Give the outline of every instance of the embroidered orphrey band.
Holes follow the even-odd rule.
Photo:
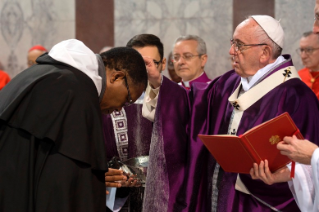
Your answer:
[[[114,111],[111,115],[113,126],[114,131],[115,139],[120,160],[124,161],[127,160],[128,156],[128,146],[127,119],[126,114],[124,109],[123,107],[121,111]]]

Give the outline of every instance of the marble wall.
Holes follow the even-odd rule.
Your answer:
[[[205,69],[210,77],[218,76],[231,68],[231,66],[228,54],[229,43],[232,33],[232,0],[164,0],[160,1],[156,0],[115,0],[115,46],[125,45],[130,38],[137,34],[146,33],[151,33],[157,35],[162,41],[164,45],[164,55],[167,57],[172,48],[175,39],[180,35],[193,34],[202,37],[206,42],[208,54],[208,61]],[[167,71],[163,73],[168,76]]]
[[[70,0],[66,1],[62,0],[0,0],[0,44],[1,48],[0,55],[0,60],[4,67],[4,68],[12,78],[27,67],[27,53],[30,47],[37,44],[40,44],[44,46],[49,50],[52,46],[62,40],[76,37],[75,36],[75,0]]]
[[[172,1],[168,0],[115,0],[115,46],[125,45],[128,40],[136,34],[145,33],[151,33],[157,35],[162,41],[164,45],[165,57],[172,48],[172,45],[177,36],[188,34],[194,34],[200,36],[206,41],[208,52],[208,62],[205,69],[209,76],[213,78],[231,69],[228,51],[230,46],[229,41],[232,35],[233,0],[176,0]],[[298,46],[302,32],[312,29],[314,0],[275,0],[275,18],[280,19],[286,35],[285,42],[284,53],[292,54],[297,70],[303,66],[295,50]],[[166,76],[169,74],[163,72]]]
[[[136,34],[145,33],[152,33],[160,37],[164,44],[165,56],[167,56],[175,39],[180,35],[191,34],[199,35],[206,41],[208,52],[208,61],[205,69],[210,77],[213,78],[225,72],[231,68],[228,52],[229,48],[229,40],[232,36],[233,0],[114,0],[114,46],[121,46],[126,45],[127,41]],[[62,40],[76,37],[75,31],[76,21],[76,0],[0,0],[0,60],[6,70],[12,77],[26,68],[26,57],[28,49],[35,44],[41,44],[50,49],[53,45]],[[302,68],[301,61],[295,50],[299,44],[299,40],[303,32],[312,29],[314,0],[275,0],[275,18],[280,19],[286,35],[284,53],[292,54],[297,69]]]

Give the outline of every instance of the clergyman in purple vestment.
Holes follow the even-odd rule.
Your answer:
[[[271,173],[267,165],[266,161],[262,161],[259,165],[254,163],[254,169],[250,173],[253,179],[259,179],[264,181],[265,183],[270,184],[277,182],[281,182],[288,181],[290,188],[301,211],[319,211],[319,179],[318,175],[319,171],[319,149],[317,145],[307,140],[300,140],[295,137],[285,136],[283,140],[277,144],[277,149],[281,151],[281,154],[288,156],[291,159],[296,162],[295,173],[294,179],[290,180],[287,176],[286,170],[281,170]],[[313,26],[313,32],[319,35],[319,0],[317,0],[314,8],[315,18]]]
[[[186,89],[189,90],[194,82],[208,83],[211,81],[206,74],[204,70],[205,65],[208,57],[207,53],[206,44],[204,40],[200,37],[195,35],[186,35],[178,37],[175,41],[172,52],[173,56],[172,57],[173,64],[177,75],[181,77],[182,81],[178,84],[182,86]]]
[[[194,35],[185,35],[177,38],[174,43],[173,52],[173,61],[174,67],[178,75],[182,78],[183,82],[178,85],[172,83],[165,77],[163,77],[161,88],[158,98],[158,106],[156,110],[154,127],[150,152],[150,164],[148,172],[148,179],[146,184],[146,188],[144,206],[144,211],[177,211],[187,206],[183,199],[178,199],[180,192],[180,188],[184,178],[186,164],[188,159],[186,154],[188,137],[187,130],[187,126],[190,116],[187,93],[193,83],[201,83],[204,85],[211,81],[203,70],[207,60],[206,45],[203,39]],[[143,108],[143,115],[149,119],[154,121],[154,113],[150,112],[145,115]],[[157,106],[151,104],[147,108],[148,111]],[[157,94],[155,89],[151,89],[152,94]],[[147,89],[146,94],[147,99],[149,94]],[[166,114],[162,119],[161,114]],[[160,103],[164,100],[165,104]]]
[[[208,160],[207,170],[202,170],[204,177],[198,175],[194,167],[205,157],[202,145],[197,137],[198,134],[229,134],[234,133],[238,135],[242,134],[253,127],[277,116],[284,112],[289,113],[305,138],[309,139],[315,143],[319,143],[318,133],[315,129],[319,127],[318,116],[318,102],[312,92],[297,78],[290,79],[289,69],[293,66],[290,55],[276,56],[277,51],[272,51],[275,47],[281,52],[283,33],[280,24],[270,16],[252,16],[240,24],[235,30],[231,44],[230,53],[234,58],[234,71],[228,72],[215,80],[215,83],[204,89],[194,87],[192,90],[194,98],[192,109],[191,136],[191,162],[187,183],[188,189],[186,193],[190,195],[189,199],[190,212],[195,208],[199,211],[206,211],[211,209],[215,211],[299,211],[286,182],[272,185],[267,185],[260,181],[251,180],[250,175],[239,174],[240,179],[246,187],[250,194],[244,193],[235,189],[238,174],[224,172],[215,162]],[[271,78],[278,75],[283,78],[282,83],[275,86],[244,110],[237,126],[233,129],[237,106],[242,106],[229,103],[229,99],[239,86],[238,99],[243,95],[248,95],[252,99],[256,97],[250,95],[257,86],[270,78],[270,82],[275,81]],[[259,61],[247,61],[253,55],[259,55]],[[274,34],[268,30],[269,25],[277,30]],[[203,197],[195,201],[196,193]],[[266,85],[261,91],[267,89]],[[212,183],[212,190],[209,189]],[[252,34],[256,36],[247,36]],[[278,37],[281,33],[282,37]]]
[[[200,193],[199,196],[211,196],[211,192],[208,187],[207,193],[199,191],[198,187],[206,189],[206,186],[212,184],[212,178],[215,167],[215,162],[207,165],[208,170],[202,170],[203,174],[206,178],[199,176],[195,170],[196,165],[203,161],[209,161],[210,155],[205,150],[197,136],[199,134],[227,134],[234,108],[229,102],[228,98],[241,83],[241,79],[234,71],[230,71],[219,78],[215,84],[205,89],[193,88],[194,95],[197,95],[192,109],[197,108],[192,114],[191,139],[192,137],[190,153],[193,161],[190,167],[194,168],[193,175],[189,176],[188,186],[193,182],[193,187],[186,192],[193,195],[189,199],[191,203],[190,206],[206,205],[206,208],[202,208],[198,211],[204,211],[212,206],[210,198],[200,200],[203,203],[197,202],[193,203],[195,196],[193,193]],[[309,139],[318,144],[319,135],[316,129],[319,127],[318,116],[318,103],[314,95],[300,80],[296,78],[281,84],[269,92],[256,102],[244,112],[239,124],[236,134],[240,135],[255,126],[273,118],[285,112],[289,113],[305,138]],[[212,186],[218,189],[217,199],[215,207],[216,211],[273,211],[268,206],[274,207],[281,211],[298,211],[298,208],[286,183],[280,183],[269,186],[260,181],[256,181],[251,179],[250,175],[239,174],[243,183],[252,194],[269,205],[266,205],[250,195],[235,190],[235,186],[237,174],[225,172],[220,168],[216,180],[216,184]],[[286,60],[277,68],[271,71],[271,75],[280,69],[293,65],[290,56],[284,56]],[[201,100],[200,96],[207,98],[205,105]],[[199,120],[205,117],[205,121]],[[207,153],[208,157],[202,155]],[[218,101],[220,104],[213,104]]]

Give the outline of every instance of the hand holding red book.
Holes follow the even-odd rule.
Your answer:
[[[223,171],[249,174],[254,163],[260,164],[261,161],[267,159],[270,171],[274,172],[292,161],[289,158],[281,154],[275,145],[279,142],[282,141],[285,136],[289,136],[296,135],[298,138],[303,139],[303,137],[288,113],[286,112],[249,130],[240,136],[228,135],[198,135],[201,140],[223,169]],[[293,175],[293,170],[291,172]]]

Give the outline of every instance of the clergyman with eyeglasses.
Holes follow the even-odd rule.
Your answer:
[[[211,81],[206,74],[204,70],[205,65],[207,61],[208,56],[207,55],[206,44],[204,40],[198,36],[194,35],[184,35],[186,36],[181,36],[176,39],[172,50],[173,56],[173,62],[176,74],[182,78],[182,82],[178,83],[187,89],[190,89],[192,83],[197,82],[203,83],[207,83]]]
[[[244,174],[225,172],[212,157],[200,140],[197,135],[202,134],[214,135],[221,134],[229,134],[240,135],[254,127],[283,113],[288,112],[304,136],[319,145],[319,137],[314,129],[319,128],[319,121],[318,100],[311,90],[301,81],[293,63],[290,55],[282,55],[284,39],[284,32],[279,21],[268,15],[253,15],[246,19],[237,26],[230,41],[229,53],[232,58],[232,66],[235,68],[218,77],[205,87],[194,83],[188,95],[189,100],[183,96],[183,92],[177,88],[167,90],[170,83],[164,80],[160,88],[157,107],[162,110],[156,112],[154,126],[159,125],[166,130],[162,130],[171,137],[175,135],[184,146],[180,145],[180,152],[184,151],[187,158],[185,165],[185,173],[177,196],[175,206],[186,211],[299,211],[296,203],[287,183],[276,183],[270,186],[261,181],[253,180],[249,174]],[[171,149],[164,146],[170,146],[172,142],[169,138],[163,138],[163,142],[165,157],[170,157],[166,152]],[[180,119],[167,129],[166,121]],[[163,107],[172,109],[166,113],[162,113]],[[185,113],[185,108],[190,107],[189,113]],[[172,99],[166,100],[172,96],[179,101]],[[286,166],[283,171],[289,172]],[[185,116],[191,120],[185,121]],[[185,128],[183,133],[181,126]],[[238,164],[242,160],[238,158]],[[167,166],[164,160],[163,166]],[[255,164],[251,164],[252,169]]]
[[[304,136],[311,137],[315,143],[319,143],[319,139],[312,130],[307,127],[310,122],[319,127],[319,122],[314,119],[319,115],[317,100],[313,94],[300,79],[294,66],[290,55],[282,55],[284,39],[284,32],[279,21],[268,15],[253,15],[246,19],[237,26],[230,41],[229,53],[232,58],[232,65],[234,69],[226,73],[218,78],[207,93],[211,100],[208,119],[209,123],[206,130],[199,132],[203,134],[225,134],[240,135],[254,127],[283,113],[288,112],[299,128]],[[299,211],[296,203],[287,183],[277,183],[270,186],[260,181],[252,180],[251,175],[245,174],[224,172],[217,162],[212,169],[212,205],[213,211],[250,211]]]
[[[271,173],[268,167],[261,163],[258,166],[254,164],[254,172],[259,174],[255,174],[251,176],[255,179],[261,180],[270,185],[275,183],[288,181],[291,190],[299,207],[300,211],[319,212],[319,175],[318,177],[319,169],[319,152],[318,143],[317,145],[306,139],[299,139],[295,136],[287,136],[282,139],[284,140],[277,144],[277,149],[284,155],[296,162],[294,178],[291,179],[287,173],[282,170],[274,173]],[[319,0],[316,0],[314,11],[315,14],[313,28],[313,33],[319,34]],[[306,44],[306,42],[300,42],[300,52],[307,52],[306,48],[318,46],[318,38],[313,37],[312,42],[308,41],[309,46],[302,44]],[[318,126],[313,126],[313,122],[309,122],[309,127],[317,132]],[[307,36],[304,36],[305,38],[310,36],[311,32],[309,32]],[[310,43],[314,44],[316,45],[310,45]]]
[[[300,70],[299,71],[298,73],[301,79],[307,86],[311,88],[316,95],[319,100],[319,35],[314,33],[311,31],[304,33],[300,40],[300,46],[301,47],[296,50],[300,56],[301,59],[304,66],[304,68]]]

